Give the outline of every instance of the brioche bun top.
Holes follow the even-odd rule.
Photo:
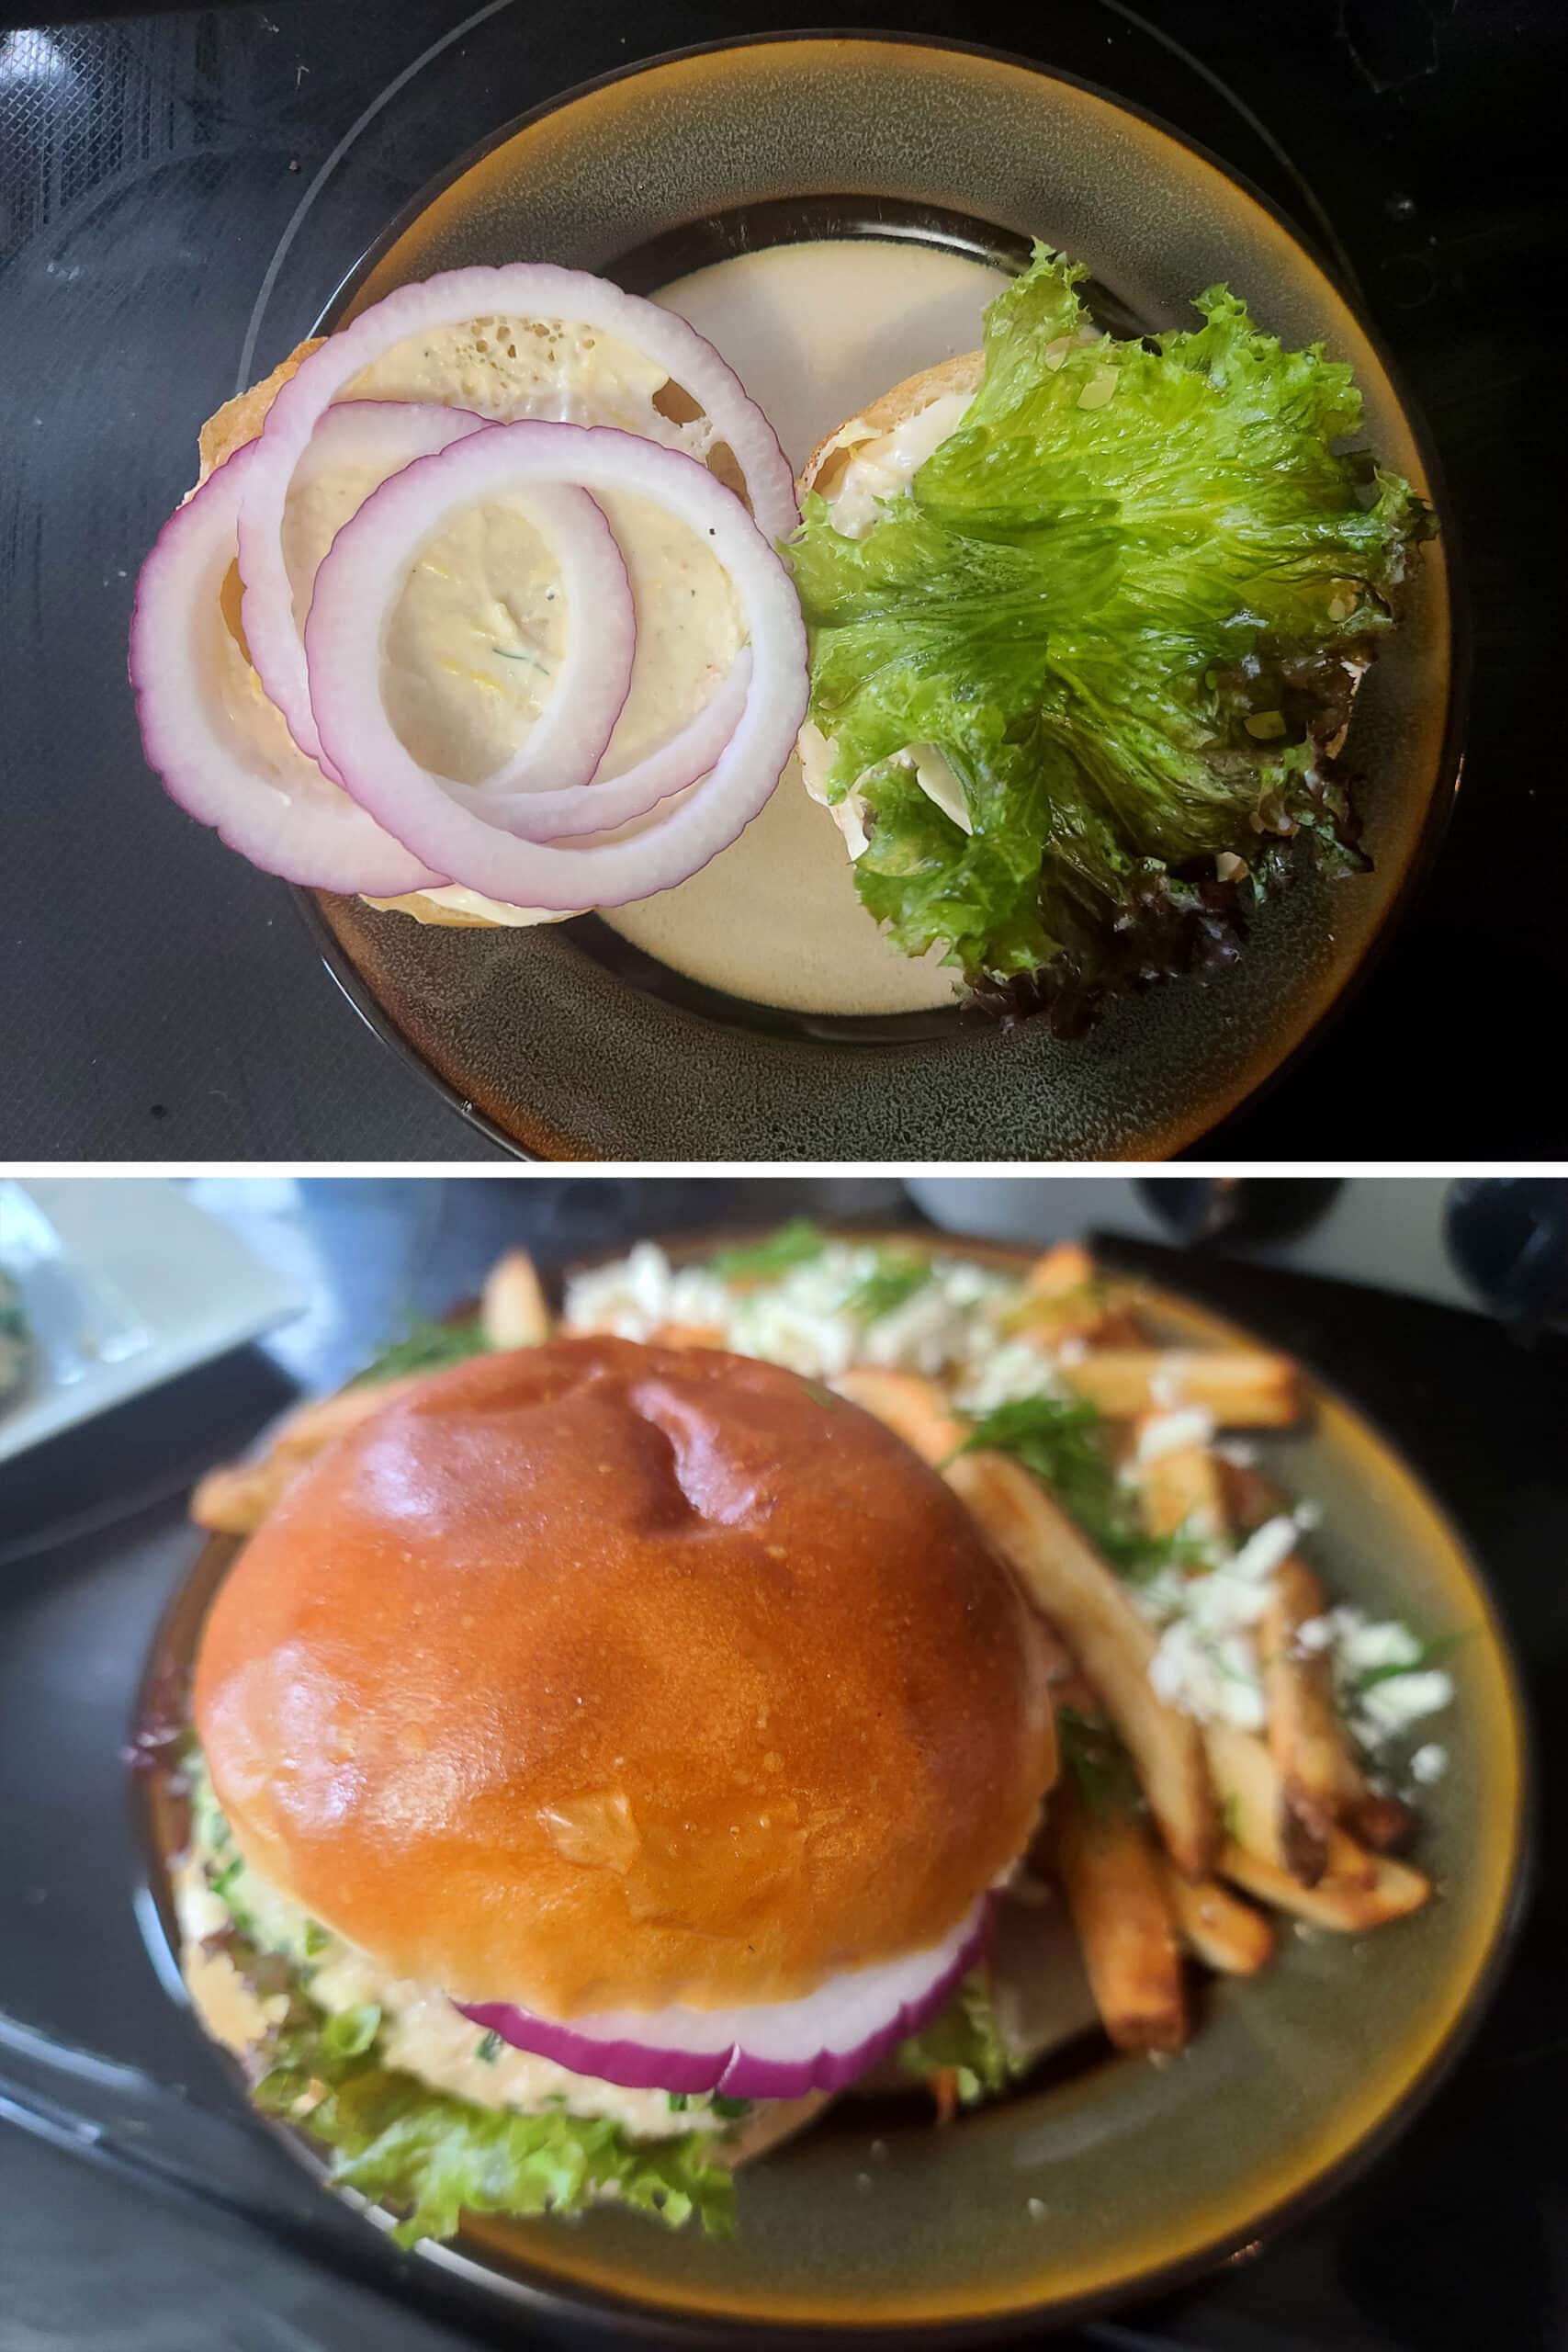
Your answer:
[[[785,1371],[749,1359],[592,1337],[476,1360],[421,1383],[317,1458],[252,1538],[216,1598],[197,1663],[195,1718],[218,1796],[252,1865],[321,1920],[401,1974],[469,2001],[509,2000],[558,2018],[610,2007],[725,2007],[796,1998],[836,1972],[935,1945],[1026,1846],[1055,1762],[1044,1658],[1027,1604],[944,1482],[868,1414]]]

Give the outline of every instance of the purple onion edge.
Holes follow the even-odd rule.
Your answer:
[[[635,2040],[601,2042],[565,2025],[507,2003],[453,2004],[472,2023],[497,2033],[512,2046],[550,2060],[574,2073],[631,2089],[660,2089],[686,2096],[712,2093],[753,2099],[790,2099],[816,2092],[840,2092],[872,2070],[902,2040],[921,2029],[946,2003],[956,1983],[973,1965],[986,1940],[989,1916],[988,1903],[957,1955],[924,1994],[901,2005],[895,2016],[851,2051],[820,2050],[795,2062],[760,2058],[733,2044],[728,2052],[698,2052],[667,2051]]]

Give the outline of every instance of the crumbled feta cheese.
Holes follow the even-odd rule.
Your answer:
[[[1433,1785],[1443,1777],[1448,1768],[1449,1757],[1447,1749],[1439,1744],[1428,1743],[1419,1747],[1410,1758],[1409,1769],[1412,1779],[1422,1786]]]
[[[1213,1449],[1216,1456],[1236,1468],[1248,1468],[1256,1465],[1259,1459],[1258,1448],[1250,1441],[1233,1438],[1224,1438],[1217,1441]]]
[[[1149,1680],[1159,1698],[1201,1720],[1224,1722],[1252,1732],[1262,1729],[1267,1716],[1255,1647],[1243,1634],[1206,1632],[1189,1618],[1176,1621],[1165,1630],[1149,1668]]]
[[[1320,1655],[1331,1646],[1335,1638],[1335,1630],[1331,1618],[1325,1615],[1304,1621],[1297,1627],[1295,1639],[1297,1649],[1308,1656]]]
[[[1322,1505],[1313,1498],[1305,1498],[1297,1501],[1292,1511],[1292,1515],[1296,1527],[1303,1532],[1309,1532],[1321,1525],[1324,1515]]]
[[[1357,1723],[1370,1727],[1372,1736],[1370,1744],[1376,1745],[1379,1737],[1394,1737],[1426,1715],[1439,1712],[1451,1703],[1454,1690],[1449,1674],[1438,1669],[1403,1671],[1362,1689],[1356,1694],[1355,1708]]]
[[[955,1401],[961,1411],[976,1419],[1006,1404],[1061,1392],[1051,1360],[1033,1340],[1019,1338],[999,1341],[969,1359],[955,1385]]]
[[[1230,1563],[1230,1573],[1240,1579],[1267,1580],[1295,1548],[1299,1531],[1292,1517],[1281,1514],[1266,1522],[1246,1540]]]
[[[1137,1441],[1137,1459],[1145,1464],[1174,1452],[1209,1445],[1214,1434],[1213,1416],[1206,1408],[1190,1407],[1176,1411],[1163,1412],[1144,1421]]]

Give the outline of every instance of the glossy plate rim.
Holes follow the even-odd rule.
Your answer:
[[[1478,1742],[1483,1732],[1508,1799],[1503,1836],[1489,1872],[1487,1904],[1466,1952],[1445,1974],[1443,2018],[1392,2088],[1384,2085],[1346,2125],[1347,2099],[1337,2104],[1342,2135],[1332,2154],[1257,2203],[1239,2194],[1225,2222],[1164,2258],[1069,2291],[931,2312],[929,2304],[854,2319],[827,2307],[779,2315],[738,2309],[732,2301],[628,2296],[570,2257],[573,2236],[562,2224],[559,2263],[531,2255],[501,2267],[468,2231],[446,2245],[423,2242],[414,2255],[487,2300],[563,2319],[612,2324],[628,2337],[671,2345],[736,2343],[968,2346],[1009,2341],[1032,2329],[1068,2326],[1192,2283],[1311,2215],[1368,2168],[1430,2102],[1476,2033],[1521,1924],[1529,1898],[1536,1802],[1529,1716],[1511,1645],[1482,1568],[1458,1526],[1380,1424],[1298,1356],[1311,1423],[1332,1426],[1338,1449],[1370,1468],[1441,1553],[1443,1582],[1472,1613],[1495,1685],[1486,1723],[1468,1726]],[[241,1539],[207,1536],[161,1612],[138,1688],[131,1736],[150,1723],[166,1723],[173,1677],[184,1693],[205,1612],[241,1546]],[[140,1881],[137,1912],[144,1938],[162,1937],[153,1962],[166,1989],[179,1975],[165,1845],[159,1830],[162,1774],[141,1773],[130,1792]],[[1232,1348],[1265,1345],[1247,1327],[1137,1271],[1131,1277],[1168,1340]],[[954,1256],[1013,1272],[1039,1254],[1030,1247],[917,1229],[841,1227],[827,1220],[824,1228],[836,1236]],[[699,1232],[654,1237],[677,1263],[772,1229],[735,1221]],[[247,2108],[249,2114],[320,2180],[327,2166],[307,2137]],[[377,2230],[389,2233],[396,2217],[353,2194],[341,2192]],[[625,1254],[618,1249],[592,1253],[546,1279],[554,1298],[562,1274]],[[218,2052],[243,2095],[239,2062]],[[1114,1245],[1104,1253],[1114,1274]]]

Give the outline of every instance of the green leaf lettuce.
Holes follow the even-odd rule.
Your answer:
[[[1032,266],[987,312],[984,380],[960,423],[859,540],[839,536],[826,501],[812,493],[788,551],[811,635],[812,719],[833,744],[829,798],[858,792],[871,843],[854,866],[862,901],[910,956],[939,943],[972,989],[1005,1011],[1048,1006],[1058,1028],[1080,1027],[1105,992],[1191,964],[1230,960],[1245,899],[1283,877],[1282,842],[1298,836],[1332,873],[1363,866],[1347,792],[1326,751],[1344,727],[1353,681],[1391,621],[1390,600],[1433,519],[1407,483],[1342,447],[1361,420],[1349,367],[1264,335],[1223,286],[1198,299],[1201,326],[1145,340],[1086,339],[1079,268],[1038,246]],[[900,754],[934,744],[960,778],[972,832],[933,804]]]
[[[921,2031],[899,2043],[896,2058],[902,2071],[923,2081],[949,2071],[956,2075],[959,2099],[966,2105],[1004,2091],[1017,2070],[1004,2042],[994,2008],[988,1974],[982,1967],[964,1976],[950,2003]]]
[[[378,2012],[371,2008],[286,2023],[276,2035],[254,2096],[263,2110],[303,2128],[332,2151],[332,2182],[407,2211],[395,2234],[400,2245],[453,2235],[463,2212],[528,2216],[577,2213],[611,2189],[619,2200],[678,2228],[694,2216],[710,2234],[728,2234],[733,2227],[733,2177],[713,2155],[714,2134],[694,2132],[661,2141],[632,2141],[613,2120],[579,2118],[560,2109],[533,2116],[465,2100],[386,2065],[378,2052]],[[299,2019],[308,2004],[297,2000],[292,2016]]]

